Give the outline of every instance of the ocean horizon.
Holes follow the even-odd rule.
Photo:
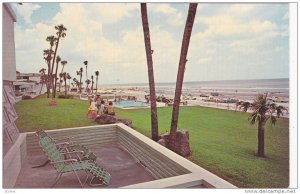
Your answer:
[[[285,92],[289,90],[289,78],[279,78],[275,79],[260,79],[238,80],[226,80],[204,81],[187,81],[183,83],[183,90],[188,89],[212,89],[212,90],[216,89],[235,90],[239,89],[240,90],[272,90],[285,91]],[[103,84],[102,87],[107,88],[115,88],[134,87],[132,88],[139,87],[148,88],[150,84],[146,83],[125,83],[123,84]],[[157,90],[164,89],[175,89],[176,83],[174,82],[159,82],[155,83]]]

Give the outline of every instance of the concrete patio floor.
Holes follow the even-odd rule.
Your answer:
[[[96,161],[100,166],[108,171],[111,175],[111,180],[109,185],[98,186],[96,187],[91,187],[86,183],[85,188],[116,188],[120,187],[149,181],[154,180],[153,176],[139,163],[126,151],[120,145],[116,144],[107,144],[97,147],[91,149],[97,157]],[[49,164],[43,167],[36,168],[32,168],[33,166],[37,166],[41,164],[47,160],[46,155],[42,152],[36,152],[34,153],[28,153],[23,163],[16,183],[14,188],[50,188],[54,181],[57,173],[53,166]],[[58,182],[53,188],[81,188],[81,187],[74,173],[70,172],[62,175],[61,179]],[[77,171],[82,181],[85,177],[85,171]],[[93,174],[89,174],[89,181]]]

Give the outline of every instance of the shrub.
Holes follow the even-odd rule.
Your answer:
[[[58,98],[69,99],[73,99],[73,95],[65,95],[67,96],[63,95],[59,95]]]
[[[27,95],[23,95],[25,96],[22,96],[22,100],[32,99],[32,97]]]

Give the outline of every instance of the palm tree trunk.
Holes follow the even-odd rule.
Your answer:
[[[87,76],[87,64],[86,67],[86,81],[88,79]],[[88,86],[87,84],[86,91],[88,94]]]
[[[97,90],[98,88],[97,89],[98,85],[98,75],[96,78],[96,92],[97,94]]]
[[[56,92],[57,80],[56,80],[58,69],[58,62],[56,65],[55,77],[54,80],[55,80],[54,84],[53,95],[53,100],[56,96]]]
[[[88,83],[86,86],[86,93],[88,93]]]
[[[51,59],[48,60],[47,58],[48,70],[48,75],[46,84],[47,90],[47,98],[51,97],[50,96],[50,90],[52,78],[50,77],[52,77],[51,68]],[[52,49],[53,46],[51,44],[50,49],[49,53],[50,51],[50,55],[49,59],[51,57]]]
[[[67,84],[66,80],[64,80],[65,84],[65,99],[67,96]]]
[[[169,148],[174,151],[175,151],[176,146],[177,124],[178,124],[179,112],[180,99],[181,95],[183,82],[185,67],[187,60],[187,54],[191,35],[195,16],[196,15],[197,7],[197,3],[190,3],[189,8],[188,14],[185,27],[182,43],[178,70],[177,77],[175,93],[174,102],[173,106],[172,117],[170,133],[170,141]]]
[[[56,56],[58,47],[61,34],[59,34],[57,40],[55,49],[53,58],[52,62],[51,75],[51,85],[53,94],[55,91],[56,93],[56,89],[55,87],[53,90],[53,86],[55,85],[56,88],[56,76],[57,74],[56,72],[55,77],[54,81],[53,79],[54,63],[56,59]],[[53,95],[54,97],[55,99],[55,94]],[[55,80],[55,84],[52,83],[54,83],[54,82]]]
[[[47,87],[47,98],[51,97],[50,96],[50,87],[48,83],[46,87]]]
[[[81,90],[81,86],[82,76],[82,72],[81,72],[79,84],[79,89],[80,95],[82,91]]]
[[[47,98],[51,97],[50,96],[50,89],[51,75],[50,77],[51,69],[51,63],[50,65],[51,61],[49,61],[51,60],[47,61],[48,65],[48,74],[46,82],[47,92]],[[50,52],[51,54],[51,49]]]
[[[260,157],[264,157],[265,156],[264,149],[264,140],[265,124],[266,123],[265,119],[263,119],[259,121],[258,126],[258,151],[257,155]]]
[[[59,86],[58,92],[60,92],[61,88],[61,79],[60,77]]]
[[[41,88],[39,93],[40,95],[44,84],[45,83],[42,83]]]
[[[60,80],[59,84],[60,82],[59,87],[59,93],[61,89],[61,82],[62,80],[60,76]],[[64,66],[62,66],[62,69],[61,73],[63,73]]]
[[[157,141],[158,141],[158,128],[157,111],[156,100],[155,85],[153,69],[152,52],[151,48],[150,33],[148,23],[147,12],[147,8],[146,3],[141,3],[141,10],[143,27],[144,35],[145,48],[146,52],[148,69],[148,75],[150,92],[151,110],[151,118],[152,136],[152,140]]]
[[[69,80],[69,84],[68,91],[70,91],[70,86],[71,88],[70,82],[70,78]]]

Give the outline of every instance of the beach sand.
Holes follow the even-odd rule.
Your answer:
[[[204,95],[211,96],[211,92],[217,92],[219,96],[214,96],[214,98],[219,100],[231,98],[237,99],[240,101],[246,101],[253,102],[257,95],[264,94],[266,90],[264,92],[256,90],[249,90],[221,89],[223,88],[215,89],[187,89],[183,88],[182,93],[182,100],[187,102],[187,106],[202,106],[223,109],[232,110],[236,110],[236,103],[230,103],[210,102],[204,101],[208,97],[200,97],[200,95]],[[122,87],[118,88],[102,88],[100,93],[110,93],[113,95],[122,95],[126,96],[127,95],[136,96],[138,101],[142,101],[145,102],[145,95],[149,95],[149,89],[146,87]],[[268,98],[277,100],[275,103],[283,106],[289,110],[289,95],[288,91],[286,92],[278,92],[270,90],[268,93]],[[156,96],[164,96],[170,99],[174,99],[174,94],[175,88],[156,88]],[[165,105],[162,103],[158,103],[159,107]],[[288,113],[285,113],[285,117],[289,117]],[[286,102],[280,102],[281,100]]]

